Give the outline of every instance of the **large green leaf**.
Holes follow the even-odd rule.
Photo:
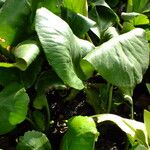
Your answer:
[[[64,6],[65,7],[69,9],[74,12],[79,13],[82,15],[87,16],[88,16],[88,11],[87,0],[76,0],[78,1],[74,0],[63,0],[63,4]]]
[[[23,36],[27,35],[27,28],[28,18],[31,11],[31,0],[6,0],[6,1],[2,7],[0,13],[0,45],[8,50],[10,50],[15,43],[16,45],[16,42],[20,41],[20,38],[25,37]]]
[[[12,130],[15,126],[23,121],[25,121],[24,120],[26,116],[28,107],[29,99],[28,95],[26,93],[24,88],[20,84],[16,83],[12,83],[4,88],[0,93],[0,115],[1,113],[0,122],[0,135],[3,134],[4,134]]]
[[[128,93],[130,89],[132,90],[136,84],[140,83],[142,79],[142,77],[148,67],[149,63],[149,47],[147,42],[145,39],[145,31],[142,29],[135,29],[131,31],[122,35],[113,38],[103,44],[99,46],[94,50],[87,54],[87,56],[81,61],[81,65],[86,74],[91,74],[92,69],[92,65],[96,71],[97,70],[102,77],[112,84],[117,86],[121,88],[123,92]]]
[[[148,143],[146,130],[144,124],[144,123],[129,119],[126,119],[116,115],[110,114],[102,114],[94,116],[97,118],[97,123],[101,123],[105,121],[110,121],[116,124],[119,128],[126,133],[130,141],[133,146],[138,144],[135,142],[137,142],[142,145],[146,148],[150,147],[148,145]]]
[[[16,149],[19,150],[51,150],[51,145],[48,139],[45,134],[44,134],[41,132],[36,131],[32,130],[34,131],[29,131],[24,134],[24,136],[19,139],[19,142]]]
[[[74,88],[79,89],[83,89],[84,87],[83,83],[82,82],[78,77],[81,73],[81,69],[79,66],[79,62],[81,58],[81,49],[79,45],[76,40],[76,38],[72,32],[72,31],[66,22],[65,23],[62,19],[55,15],[51,12],[44,8],[42,8],[37,10],[36,17],[36,30],[41,43],[48,61],[51,66],[52,64],[52,66],[58,75],[64,82],[65,83]]]

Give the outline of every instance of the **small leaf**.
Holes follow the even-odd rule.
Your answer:
[[[41,73],[35,85],[35,89],[37,90],[37,95],[33,102],[33,106],[37,109],[41,109],[46,106],[47,106],[47,101],[45,93],[49,90],[47,89],[65,89],[67,88],[64,84],[63,82],[57,75],[53,70],[48,70],[46,71]]]
[[[19,142],[16,149],[19,150],[51,150],[51,145],[48,139],[45,134],[44,134],[41,132],[36,131],[32,130],[34,131],[29,131],[24,134],[24,136],[19,139]]]
[[[77,0],[79,1],[73,0],[63,0],[63,3],[64,7],[65,7],[74,12],[79,13],[82,15],[87,16],[88,16],[88,9],[87,0]]]
[[[18,124],[25,120],[25,118],[27,114],[29,99],[29,98],[24,88],[20,84],[16,83],[12,83],[4,88],[0,93],[0,115],[1,113],[0,122],[0,135],[4,134],[10,131]]]
[[[39,77],[35,85],[35,87],[38,93],[43,93],[41,94],[45,93],[48,89],[54,89],[52,88],[57,89],[63,89],[67,88],[64,84],[63,82],[57,75],[53,70],[48,70],[43,72],[39,75]]]
[[[131,23],[135,26],[144,25],[148,25],[149,24],[149,20],[147,16],[139,13],[131,12],[133,13],[122,13],[122,17],[125,21],[129,21]]]
[[[119,21],[118,18],[117,14],[112,10],[104,0],[98,0],[98,1],[91,3],[92,8],[89,13],[89,18],[90,18],[96,22],[100,31],[101,34],[109,27],[113,25],[115,22]]]
[[[38,7],[41,8],[39,7],[44,7],[48,9],[54,13],[60,15],[61,11],[61,6],[60,8],[61,4],[60,1],[62,0],[41,0],[43,1],[39,2]]]
[[[81,38],[83,38],[85,33],[87,33],[91,27],[92,27],[97,23],[87,17],[84,16],[78,13],[76,13],[64,8],[62,8],[63,19],[68,23],[72,30],[75,35]]]
[[[146,130],[150,141],[150,112],[146,110],[144,110],[144,122],[146,129]]]
[[[24,71],[25,70],[26,70],[28,66],[32,63],[40,52],[38,43],[36,41],[28,40],[26,41],[25,41],[17,45],[17,46],[13,52],[14,56],[15,54],[16,60],[15,66]]]
[[[41,131],[44,132],[46,128],[45,123],[46,123],[46,119],[45,116],[41,111],[35,110],[32,115],[33,120],[36,126],[36,129]]]
[[[145,39],[145,33],[143,29],[135,29],[131,31],[122,35],[113,38],[101,45],[94,50],[87,54],[87,56],[83,58],[81,62],[81,66],[83,69],[85,73],[90,75],[90,67],[92,72],[91,64],[93,66],[95,70],[97,70],[100,75],[110,83],[117,86],[124,92],[126,92],[123,94],[128,94],[130,89],[131,90],[132,90],[136,84],[140,83],[142,80],[143,75],[147,69],[149,64],[149,47],[147,42]],[[87,70],[86,72],[87,68],[89,68],[88,71]]]
[[[68,120],[68,129],[63,138],[60,145],[60,150],[94,150],[95,146],[95,142],[97,141],[99,134],[99,132],[97,131],[95,123],[93,119],[89,117],[85,116],[75,116]]]
[[[69,86],[79,90],[84,88],[82,81],[77,77],[83,75],[79,64],[81,57],[81,51],[80,47],[76,41],[76,39],[70,28],[67,23],[62,20],[62,19],[55,15],[51,12],[44,8],[42,8],[37,10],[36,17],[36,30],[41,43],[48,61],[50,65],[51,65],[58,75],[64,82],[64,83],[69,85]]]

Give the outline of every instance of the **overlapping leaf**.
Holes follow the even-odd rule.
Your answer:
[[[116,115],[110,114],[99,114],[101,115],[96,115],[97,121],[97,123],[101,123],[105,121],[110,121],[114,123],[126,133],[130,141],[133,146],[136,145],[136,141],[138,141],[138,144],[144,145],[145,149],[149,147],[148,144],[146,129],[145,128],[144,123],[129,119],[126,119]]]
[[[143,75],[148,67],[149,63],[149,49],[147,41],[145,39],[145,33],[143,29],[135,29],[127,33],[113,38],[103,44],[92,51],[81,61],[81,65],[86,74],[91,73],[90,70],[92,71],[92,66],[98,71],[101,76],[109,82],[119,87],[125,92],[129,93],[129,89],[133,89],[135,85],[141,82],[142,78]]]
[[[81,74],[81,70],[79,66],[79,62],[81,58],[81,49],[79,45],[76,41],[76,39],[69,26],[63,20],[46,9],[42,8],[37,10],[36,17],[36,30],[38,34],[41,43],[48,61],[51,66],[52,64],[52,66],[58,75],[65,83],[74,88],[78,89],[82,89],[84,86],[82,82],[77,75]]]

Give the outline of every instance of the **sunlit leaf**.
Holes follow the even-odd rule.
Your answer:
[[[61,79],[63,80],[65,84],[67,84],[72,87],[78,89],[83,89],[84,87],[83,83],[82,82],[79,78],[79,77],[82,73],[82,72],[80,68],[79,62],[81,58],[81,50],[79,45],[76,41],[76,39],[70,28],[67,23],[63,21],[63,20],[46,9],[42,8],[37,10],[36,17],[36,30],[38,34],[41,43],[48,61],[50,65],[52,65],[53,68]]]
[[[149,47],[147,42],[145,39],[145,34],[144,30],[140,29],[136,29],[129,32],[119,36],[113,38],[103,44],[99,46],[94,50],[87,54],[87,56],[81,61],[81,65],[85,73],[90,75],[91,74],[90,70],[93,71],[91,65],[95,68],[102,77],[112,84],[117,86],[121,88],[125,93],[130,90],[134,88],[134,86],[142,81],[142,79],[143,75],[148,67],[149,63]],[[89,68],[88,70],[86,69]]]
[[[146,129],[146,130],[150,141],[150,112],[146,110],[144,110],[144,122]]]
[[[133,12],[131,13],[122,13],[122,17],[125,21],[129,21],[131,23],[135,26],[144,25],[146,25],[150,23],[148,17],[145,15],[138,13]]]
[[[78,1],[74,0],[63,0],[63,4],[64,6],[65,7],[69,9],[74,12],[79,13],[82,15],[87,16],[88,16],[88,11],[87,0],[76,0]]]
[[[20,69],[22,70],[26,70],[28,66],[32,63],[40,52],[39,46],[37,42],[36,41],[28,40],[26,41],[25,41],[16,46],[15,49],[13,52],[13,55],[14,53],[16,59],[16,63],[14,65]]]
[[[68,129],[64,136],[60,145],[60,150],[70,150],[68,149],[75,150],[94,150],[95,144],[96,140],[97,141],[99,135],[99,131],[98,133],[94,120],[92,118],[85,116],[76,116],[69,119],[67,125],[68,125]]]
[[[139,12],[140,13],[145,12],[149,12],[150,10],[150,1],[148,0],[128,0],[127,11],[128,12]]]

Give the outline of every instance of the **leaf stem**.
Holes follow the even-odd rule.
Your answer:
[[[109,85],[109,93],[108,102],[108,106],[107,113],[110,113],[112,105],[112,99],[113,89],[113,85]]]
[[[50,122],[50,111],[47,99],[46,97],[45,106],[47,114],[47,118],[46,129],[44,130],[48,131]]]
[[[134,109],[133,100],[131,96],[127,95],[124,96],[125,100],[126,100],[130,103],[131,107],[131,119],[134,119]]]
[[[30,118],[26,117],[26,119],[36,130],[36,125],[35,124]]]

